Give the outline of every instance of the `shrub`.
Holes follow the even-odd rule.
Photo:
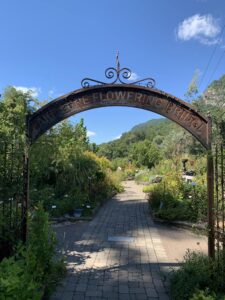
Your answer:
[[[56,254],[55,249],[56,241],[55,236],[51,230],[48,221],[48,217],[41,205],[38,205],[31,215],[29,222],[29,238],[26,246],[18,246],[16,254],[9,258],[5,258],[0,264],[0,300],[11,300],[37,300],[42,299],[44,293],[46,295],[50,293],[54,286],[64,273],[64,264],[62,259],[56,259]]]
[[[189,220],[192,216],[191,212],[190,201],[183,201],[181,192],[180,183],[175,181],[173,178],[172,180],[166,179],[168,180],[163,182],[151,185],[148,189],[150,193],[149,200],[150,205],[154,212],[155,216],[169,221],[180,220]]]
[[[152,184],[153,185],[148,185],[143,187],[143,192],[146,193],[151,193],[154,189],[154,185]]]
[[[150,173],[148,169],[143,169],[145,170],[140,170],[135,176],[135,181],[138,183],[145,182],[149,182],[149,179]]]
[[[216,298],[215,293],[214,293],[210,295],[208,291],[209,290],[202,291],[204,290],[200,290],[195,293],[193,295],[190,299],[191,300],[216,300]]]
[[[155,216],[156,216],[162,219],[170,221],[179,220],[192,220],[192,213],[189,202],[183,202],[185,201],[175,199],[172,194],[168,193],[165,193],[164,198],[159,198],[161,199],[159,207],[155,210]],[[157,201],[159,200],[158,198]]]
[[[124,191],[124,188],[121,183],[125,178],[126,176],[124,172],[120,171],[113,172],[109,171],[107,172],[107,176],[109,183],[108,181],[108,186],[111,186],[110,193],[113,192],[119,192],[119,193]]]
[[[186,183],[186,184],[183,185],[183,191],[184,199],[191,199],[190,202],[192,210],[193,215],[193,219],[197,221],[206,221],[207,215],[207,186],[202,184],[199,184],[195,186]]]
[[[147,187],[143,189],[150,193],[149,202],[156,216],[163,219],[172,221],[175,220],[187,220],[195,222],[198,221],[205,221],[207,214],[207,200],[206,187],[204,186],[198,185],[194,187],[190,184],[184,183],[181,178],[179,174],[174,174],[176,175],[165,176],[162,182]]]
[[[51,165],[51,174],[47,176],[49,178],[45,183],[42,179],[37,182],[33,181],[33,188],[30,193],[32,206],[41,201],[45,210],[49,212],[51,216],[58,217],[67,214],[73,215],[75,209],[84,207],[88,204],[93,208],[97,206],[99,202],[101,202],[107,198],[115,192],[119,192],[124,189],[121,185],[121,181],[124,177],[124,173],[119,177],[116,176],[118,172],[113,172],[111,163],[107,158],[97,156],[93,153],[89,151],[85,151],[74,156],[67,157],[67,161],[58,161],[57,166],[53,168]],[[90,209],[87,214],[90,215]]]
[[[200,299],[204,300],[208,299],[209,300],[214,299],[212,295],[218,292],[221,284],[221,276],[219,276],[216,264],[208,257],[202,253],[192,252],[188,250],[184,258],[184,264],[180,268],[180,269],[174,272],[171,278],[171,298],[174,300],[188,300],[190,299],[195,300]]]

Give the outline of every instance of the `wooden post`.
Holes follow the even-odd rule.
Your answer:
[[[208,256],[214,259],[215,257],[215,243],[214,222],[214,165],[213,161],[212,144],[212,122],[211,117],[208,117],[208,144],[209,146],[207,154],[207,186],[208,206]]]

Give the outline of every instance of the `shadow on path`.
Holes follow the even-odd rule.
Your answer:
[[[179,267],[179,263],[175,260],[168,258],[158,230],[149,213],[147,200],[142,192],[141,187],[130,181],[125,183],[125,192],[119,194],[103,205],[99,212],[91,222],[80,222],[64,226],[60,226],[55,229],[57,233],[60,243],[64,250],[67,258],[67,276],[52,298],[52,300],[86,299],[168,299],[168,275],[172,269]],[[118,241],[110,241],[109,237],[117,238]],[[164,230],[166,236],[166,228],[161,227],[160,230]],[[176,240],[176,236],[172,235],[172,239]]]

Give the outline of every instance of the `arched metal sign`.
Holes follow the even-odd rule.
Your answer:
[[[188,131],[199,140],[206,149],[209,149],[211,142],[208,135],[208,119],[201,115],[192,107],[183,101],[162,91],[150,88],[140,86],[124,84],[118,84],[114,85],[103,85],[85,88],[74,91],[59,98],[47,104],[32,115],[29,120],[29,136],[32,143],[42,134],[59,122],[77,113],[95,108],[111,106],[125,106],[143,109],[151,111],[161,115],[177,123]]]

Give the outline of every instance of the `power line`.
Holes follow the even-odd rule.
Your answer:
[[[224,50],[221,55],[213,71],[211,76],[210,77],[208,81],[207,86],[209,85],[216,71],[220,64],[220,63],[222,60],[225,54],[225,50]]]
[[[218,43],[214,48],[214,49],[211,55],[209,60],[208,61],[207,65],[204,72],[199,85],[199,90],[203,82],[209,67],[213,57],[217,49],[218,45]]]
[[[215,46],[209,59],[206,67],[202,77],[199,85],[199,90],[203,82],[208,70],[212,60],[218,47],[219,43],[218,42]],[[220,35],[220,38],[219,39],[221,40],[225,29],[225,25],[224,25]]]

